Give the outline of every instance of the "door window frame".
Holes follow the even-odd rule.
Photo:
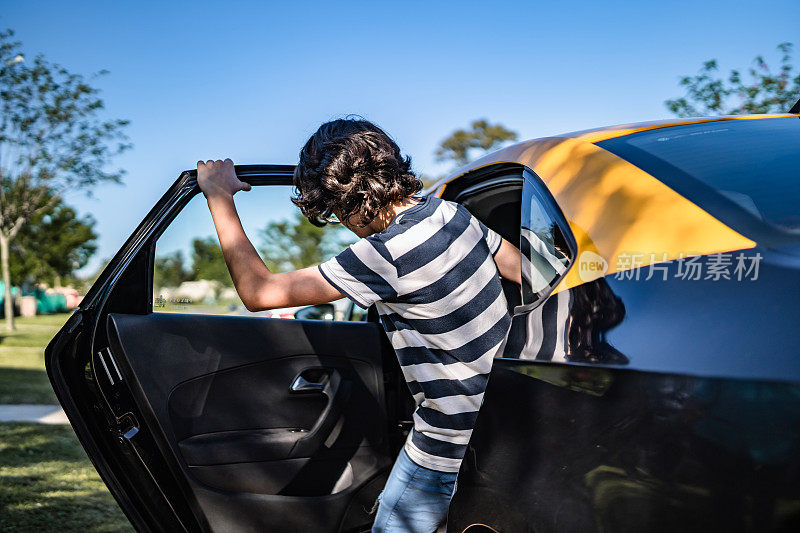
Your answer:
[[[521,221],[518,240],[515,245],[521,250],[522,227],[529,218],[529,208],[531,200],[536,197],[542,209],[558,226],[564,236],[569,253],[570,261],[566,269],[553,279],[544,290],[534,293],[530,287],[529,291],[537,296],[533,302],[524,303],[524,285],[519,286],[523,297],[523,304],[514,308],[514,316],[527,313],[536,308],[549,298],[555,288],[564,278],[575,263],[578,251],[577,241],[560,207],[544,182],[533,170],[523,165],[515,163],[503,162],[476,169],[458,177],[447,184],[441,198],[461,203],[470,196],[496,188],[514,184],[521,184]],[[521,283],[526,284],[524,275]]]
[[[536,200],[543,211],[555,222],[565,239],[569,254],[569,262],[561,273],[554,277],[544,289],[539,291],[533,291],[532,287],[528,287],[529,292],[535,296],[535,301],[525,303],[525,286],[526,280],[523,274],[522,283],[523,303],[514,310],[515,315],[528,313],[546,301],[558,285],[566,276],[576,262],[578,250],[577,242],[567,220],[560,207],[543,181],[534,171],[527,167],[523,167],[523,178],[521,223],[520,236],[523,224],[529,223],[531,202]],[[520,251],[521,249],[521,236],[520,238]]]

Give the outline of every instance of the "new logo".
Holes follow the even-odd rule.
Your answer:
[[[584,251],[579,255],[578,272],[580,279],[585,282],[589,282],[604,276],[608,269],[608,263],[603,257],[592,251]]]

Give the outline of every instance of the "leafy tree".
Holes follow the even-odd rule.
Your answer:
[[[509,130],[500,124],[490,124],[485,118],[471,122],[469,129],[459,129],[453,132],[441,142],[435,153],[437,161],[452,161],[459,166],[466,164],[470,159],[470,155],[473,150],[480,150],[485,153],[499,148],[504,143],[517,140],[518,136],[517,132]]]
[[[157,287],[177,287],[183,282],[192,279],[194,273],[185,267],[184,262],[183,253],[179,250],[155,259],[154,278],[154,285]]]
[[[315,265],[327,260],[353,240],[346,241],[342,233],[341,227],[333,226],[317,227],[310,223],[301,213],[297,213],[294,219],[274,222],[270,222],[260,233],[262,244],[260,250],[266,264],[273,272],[283,272]]]
[[[717,73],[719,69],[716,59],[706,61],[696,76],[683,76],[679,84],[686,89],[686,96],[665,101],[665,105],[671,112],[680,117],[746,114],[786,113],[800,97],[800,72],[795,73],[792,59],[793,47],[792,43],[783,43],[777,46],[781,56],[779,72],[773,72],[762,56],[756,56],[745,77],[739,69],[732,69],[725,79]]]
[[[107,170],[112,157],[130,147],[123,132],[127,120],[102,120],[103,100],[85,78],[39,56],[28,62],[20,51],[20,43],[13,40],[13,31],[0,32],[0,264],[5,285],[5,315],[8,329],[14,329],[10,289],[11,280],[10,247],[22,229],[38,214],[56,205],[65,191],[87,190],[101,182],[121,182],[122,170]]]
[[[207,237],[205,238],[197,238],[192,241],[192,279],[199,280],[219,281],[224,285],[229,287],[233,285],[222,251],[215,237]]]
[[[22,226],[10,247],[11,257],[11,280],[15,285],[27,281],[50,280],[59,285],[61,279],[71,276],[73,272],[85,266],[96,249],[95,240],[97,236],[94,231],[95,220],[89,215],[79,217],[74,209],[62,203],[54,204],[49,201],[47,207],[35,213],[28,223]]]

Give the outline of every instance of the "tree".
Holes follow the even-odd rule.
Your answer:
[[[193,272],[184,266],[183,252],[179,250],[155,259],[154,278],[154,285],[159,288],[164,287],[176,287],[185,281],[191,280],[193,276]]]
[[[12,283],[19,284],[28,281],[51,280],[57,286],[63,278],[71,276],[73,272],[85,266],[96,249],[95,241],[97,236],[94,230],[95,220],[89,215],[79,218],[76,212],[73,208],[62,203],[54,204],[47,202],[49,206],[35,214],[28,223],[22,226],[10,247],[11,257],[10,267]]]
[[[91,192],[90,188],[101,182],[120,182],[123,171],[107,169],[112,157],[130,147],[123,131],[128,122],[123,120],[102,120],[103,100],[98,97],[99,90],[91,86],[82,75],[72,73],[38,55],[29,63],[20,51],[21,44],[13,40],[13,31],[0,32],[0,264],[5,285],[5,310],[7,329],[14,329],[11,293],[10,246],[24,226],[38,214],[57,204],[64,192],[83,190]]]
[[[223,256],[222,250],[218,243],[217,239],[213,237],[207,237],[205,238],[197,238],[192,241],[192,279],[197,280],[201,280],[218,281],[224,285],[229,287],[234,286]]]
[[[268,268],[275,272],[283,272],[303,268],[321,263],[329,258],[351,242],[346,241],[339,226],[333,226],[317,227],[310,223],[301,213],[297,213],[294,219],[274,222],[270,222],[260,233],[262,244],[260,251]]]
[[[665,105],[671,112],[680,117],[751,114],[786,113],[800,97],[800,71],[795,75],[792,60],[793,44],[783,43],[777,47],[781,55],[780,70],[776,73],[772,71],[762,56],[755,58],[745,77],[738,69],[731,70],[726,79],[718,74],[719,67],[715,58],[705,62],[696,76],[683,76],[679,84],[686,89],[686,96],[665,101]]]
[[[500,124],[491,124],[485,119],[480,119],[472,122],[469,129],[458,129],[442,141],[435,153],[437,161],[454,161],[458,166],[465,165],[470,159],[470,153],[475,149],[487,152],[497,149],[504,143],[517,140],[518,136],[517,132],[509,130]]]

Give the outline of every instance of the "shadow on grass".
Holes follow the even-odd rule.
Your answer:
[[[132,531],[130,525],[92,466],[69,426],[51,426],[23,423],[0,423],[0,531]]]
[[[88,462],[88,458],[79,443],[71,427],[63,425],[50,426],[34,423],[10,422],[0,424],[0,468],[15,468],[41,464],[56,460],[62,463],[79,463]],[[2,478],[7,478],[7,472],[2,469]]]
[[[59,329],[48,326],[29,325],[31,326],[20,326],[13,332],[4,332],[0,333],[0,345],[6,347],[31,347],[44,348],[55,335]]]
[[[45,370],[0,367],[0,404],[54,404],[58,403]]]
[[[37,347],[43,349],[47,345],[70,316],[69,314],[58,314],[54,315],[42,315],[31,317],[20,317],[16,319],[16,330],[8,332],[4,326],[0,325],[0,346],[9,347]]]

